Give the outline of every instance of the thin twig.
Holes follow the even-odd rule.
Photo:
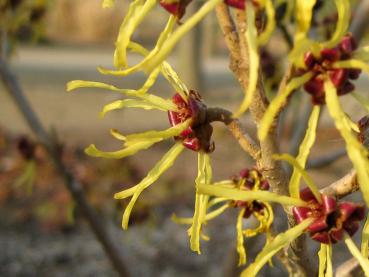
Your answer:
[[[343,263],[337,267],[335,274],[336,277],[364,277],[365,275],[357,259],[355,258],[351,258]]]
[[[238,119],[232,118],[232,114],[231,112],[221,108],[208,108],[206,112],[206,118],[207,122],[211,122],[218,121],[224,123],[243,149],[256,161],[260,160],[260,154],[261,156],[260,148],[248,134],[244,131],[242,126]]]
[[[353,168],[349,173],[340,179],[336,181],[330,185],[320,190],[321,192],[325,194],[334,196],[338,198],[342,198],[358,190],[359,190],[359,185],[357,181],[357,176],[356,172]]]
[[[320,158],[312,159],[308,160],[306,167],[308,169],[320,168],[331,165],[333,163],[346,155],[346,149],[343,148],[319,157]]]
[[[0,59],[0,77],[7,91],[14,101],[27,123],[38,139],[45,147],[54,163],[56,168],[63,179],[66,186],[78,206],[89,223],[93,231],[100,242],[103,246],[106,253],[120,276],[128,276],[128,270],[126,269],[124,261],[115,241],[110,236],[104,225],[100,219],[102,217],[96,213],[86,198],[81,185],[74,177],[64,164],[62,160],[57,146],[51,138],[34,112],[28,100],[25,96],[16,77],[12,73],[8,65],[4,60]]]

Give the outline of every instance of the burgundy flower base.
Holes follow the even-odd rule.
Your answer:
[[[212,126],[205,122],[205,114],[206,106],[202,102],[199,94],[194,91],[190,91],[187,102],[177,93],[173,96],[172,101],[178,107],[179,112],[168,111],[168,116],[171,127],[177,125],[191,118],[193,123],[177,137],[174,138],[177,140],[182,140],[182,144],[187,148],[196,152],[202,150],[206,152],[210,152],[214,151],[215,147],[213,142],[211,142],[211,137],[213,130]]]
[[[334,48],[328,48],[321,50],[319,58],[315,57],[312,52],[306,52],[304,60],[307,69],[300,69],[298,72],[302,74],[313,71],[314,75],[304,86],[305,91],[311,95],[313,104],[320,105],[325,103],[324,80],[324,75],[327,73],[337,90],[337,95],[344,95],[354,90],[354,86],[350,80],[356,80],[359,76],[362,70],[358,69],[347,69],[333,68],[332,64],[336,62],[350,59],[352,52],[357,48],[357,44],[350,33],[343,38],[338,46]]]
[[[313,218],[315,219],[311,225],[307,229],[314,240],[327,244],[336,242],[343,239],[344,233],[347,232],[352,237],[359,228],[359,222],[365,218],[365,209],[363,205],[359,205],[351,202],[341,202],[339,203],[332,197],[322,194],[322,203],[319,203],[309,188],[306,188],[300,192],[301,199],[309,203],[309,207],[294,207],[292,212],[297,223],[299,223],[308,218]]]

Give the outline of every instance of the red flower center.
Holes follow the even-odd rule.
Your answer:
[[[337,47],[333,48],[328,48],[321,50],[319,59],[313,56],[312,52],[308,52],[305,54],[304,61],[307,69],[300,69],[299,73],[313,72],[314,75],[304,86],[305,91],[312,95],[312,104],[321,105],[325,103],[324,81],[324,75],[327,73],[332,82],[337,89],[338,95],[344,95],[354,90],[354,86],[350,80],[356,80],[359,76],[362,70],[358,69],[349,69],[333,68],[333,63],[342,60],[346,60],[350,58],[353,51],[357,48],[357,44],[351,34],[345,36]]]
[[[363,220],[365,215],[365,210],[364,206],[349,202],[342,202],[338,203],[334,198],[323,194],[322,197],[322,203],[319,203],[309,188],[306,188],[300,192],[301,199],[309,203],[309,207],[293,207],[293,214],[297,223],[299,223],[308,218],[314,218],[313,222],[307,229],[313,239],[326,244],[335,243],[343,238],[344,232],[346,232],[352,237],[359,228],[359,221]]]

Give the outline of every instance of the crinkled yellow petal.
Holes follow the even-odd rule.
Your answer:
[[[347,33],[350,21],[351,15],[351,10],[350,1],[348,0],[335,0],[335,4],[337,9],[338,19],[336,26],[335,32],[330,40],[321,45],[325,48],[332,48],[336,46],[341,40],[343,36]]]
[[[75,80],[67,83],[67,91],[71,91],[75,89],[82,88],[96,88],[105,89],[117,92],[124,94],[128,96],[133,96],[141,99],[155,106],[160,107],[159,109],[176,111],[177,109],[176,105],[171,101],[152,94],[147,94],[145,89],[134,90],[130,89],[121,89],[111,85],[105,83],[99,82],[89,81]]]
[[[362,235],[361,250],[361,254],[362,254],[364,258],[368,259],[369,253],[369,217],[368,214],[363,228]]]
[[[156,105],[144,100],[126,99],[124,100],[117,100],[104,106],[103,110],[100,113],[100,117],[105,117],[106,113],[114,110],[125,108],[141,108],[146,110],[150,110],[155,109],[163,111],[169,111],[161,106]]]
[[[326,268],[325,277],[333,277],[333,273],[332,260],[332,245],[330,244],[328,244],[326,248],[327,253],[326,258],[327,256],[327,261]]]
[[[316,3],[316,0],[297,0],[296,3],[296,14],[297,26],[298,28],[296,34],[296,38],[300,38],[301,37],[305,38],[310,28],[311,23],[313,14],[313,8]]]
[[[318,123],[320,111],[320,106],[315,105],[313,109],[308,123],[308,127],[304,138],[299,148],[299,153],[297,157],[296,156],[296,161],[300,164],[302,168],[305,168],[306,162],[311,149],[315,141],[316,137],[316,131]],[[294,168],[289,184],[289,192],[291,197],[300,198],[300,183],[301,175],[298,170]]]
[[[223,198],[217,197],[215,198],[214,198],[210,200],[209,199],[208,206],[207,208],[209,209],[214,206],[220,203],[228,201],[227,202],[230,200]]]
[[[276,115],[285,103],[288,97],[293,91],[301,86],[312,78],[313,74],[309,72],[299,77],[293,78],[286,86],[284,90],[273,99],[265,113],[260,123],[258,131],[258,136],[260,140],[264,140],[268,133],[270,127]]]
[[[246,89],[244,98],[238,110],[234,115],[234,117],[238,117],[242,115],[248,108],[252,101],[255,90],[258,82],[259,62],[259,58],[257,40],[257,31],[255,25],[255,13],[254,8],[252,3],[246,0],[247,24],[247,29],[245,33],[247,43],[248,47],[249,61],[249,80],[248,85]]]
[[[142,191],[148,187],[152,184],[167,170],[172,166],[174,162],[182,151],[184,150],[184,146],[180,143],[176,143],[161,159],[154,167],[154,168],[150,170],[148,174],[139,184],[135,186],[135,190],[130,201],[125,210],[123,216],[122,225],[123,229],[127,229],[130,215],[134,205]],[[124,192],[116,193],[114,196],[115,199],[120,199],[123,194],[124,196]]]
[[[359,263],[365,274],[365,276],[369,276],[369,260],[362,255],[357,247],[351,238],[348,234],[345,234],[344,239],[345,242],[349,250],[354,258],[356,258]]]
[[[109,90],[119,92],[125,94],[129,96],[135,96],[139,94],[136,90],[128,89],[120,89],[116,87],[115,86],[100,82],[90,81],[79,80],[75,80],[67,83],[67,91],[69,92],[76,89],[81,88],[97,88]]]
[[[265,3],[265,10],[267,17],[267,23],[265,28],[263,32],[259,35],[258,40],[258,45],[266,45],[269,40],[274,30],[276,25],[275,18],[275,10],[273,4],[271,0],[266,0]]]
[[[213,196],[220,197],[232,200],[236,200],[249,201],[257,200],[263,202],[273,202],[288,206],[306,206],[307,204],[306,202],[300,199],[290,197],[281,195],[266,191],[245,191],[237,189],[218,186],[208,185],[201,185],[197,188],[199,193],[207,194]]]
[[[196,191],[195,208],[192,225],[190,229],[190,249],[201,254],[200,247],[200,236],[201,226],[204,221],[206,215],[206,211],[209,198],[208,195],[201,194],[198,190],[199,186],[209,184],[211,183],[212,173],[210,161],[210,156],[206,153],[200,151],[198,154],[198,175],[195,181],[196,185]]]
[[[186,20],[186,22],[176,29],[163,45],[162,47],[153,58],[145,64],[144,69],[146,72],[150,72],[159,65],[163,62],[170,53],[180,39],[187,33],[197,24],[223,0],[208,0],[203,5],[196,13]]]
[[[124,70],[110,70],[99,67],[99,71],[103,74],[108,74],[118,76],[126,76],[133,73],[137,72],[143,68],[146,63],[156,55],[161,48],[164,43],[168,38],[171,34],[174,26],[177,21],[177,17],[173,15],[171,15],[165,28],[161,33],[155,46],[153,50],[149,52],[146,53],[145,57],[142,61],[135,65]],[[159,64],[156,68],[160,68]],[[127,46],[129,47],[129,43]]]
[[[141,141],[150,140],[155,140],[160,139],[162,140],[174,137],[178,135],[189,127],[191,123],[191,120],[187,120],[184,122],[179,124],[162,131],[149,131],[141,133],[126,135],[125,138],[125,146],[128,146],[133,145]]]
[[[161,72],[163,75],[168,81],[171,84],[175,91],[179,93],[186,102],[188,97],[189,91],[185,84],[181,81],[177,74],[170,65],[170,64],[164,61],[161,66],[160,68]],[[137,43],[132,42],[129,44],[129,48],[133,51],[138,53],[146,57],[149,53],[149,51]]]
[[[346,116],[342,110],[337,94],[336,89],[328,77],[324,83],[327,107],[330,114],[334,120],[336,128],[339,130],[346,143],[346,147],[348,155],[353,164],[353,165],[357,172],[358,177],[358,181],[362,194],[367,205],[369,205],[369,162],[367,157],[368,151],[364,147],[358,140],[356,136],[352,133],[351,126],[347,123]]]
[[[333,64],[333,66],[336,68],[350,68],[361,69],[367,73],[368,75],[369,73],[369,63],[368,65],[365,61],[353,59],[348,60],[339,61]]]
[[[115,0],[103,0],[102,5],[103,8],[109,8],[113,6],[114,6],[115,2]]]
[[[291,228],[287,231],[276,236],[270,243],[266,245],[263,249],[257,256],[254,262],[245,270],[241,273],[241,277],[255,277],[262,267],[281,249],[289,244],[303,233],[308,226],[314,221],[310,218],[305,220],[296,226]]]
[[[244,245],[243,226],[243,217],[245,212],[245,208],[243,208],[238,215],[237,220],[236,228],[237,232],[237,247],[236,247],[239,258],[238,266],[240,266],[246,264],[247,259],[246,256],[246,251]]]
[[[120,159],[129,156],[133,155],[142,150],[148,149],[150,147],[154,144],[163,140],[162,138],[158,138],[156,139],[146,140],[142,140],[134,144],[129,145],[129,146],[117,151],[107,152],[102,151],[97,149],[95,145],[93,144],[92,144],[85,149],[85,153],[88,155],[95,157],[107,158],[112,159]]]
[[[220,215],[227,209],[229,208],[229,206],[228,204],[224,204],[218,208],[206,214],[205,218],[203,219],[206,220],[202,223],[205,223],[210,220],[211,220]],[[180,224],[192,224],[193,222],[193,218],[191,217],[186,218],[184,217],[177,217],[174,213],[171,218],[175,223]]]
[[[325,271],[326,273],[327,263],[327,244],[321,243],[320,246],[320,251],[318,252],[319,262],[319,272],[318,277],[324,277],[326,276]]]
[[[369,112],[369,99],[368,99],[362,95],[356,92],[351,92],[352,95],[364,109],[368,112]]]
[[[365,46],[358,49],[352,54],[352,58],[354,59],[363,61],[368,62],[369,60],[369,46]]]
[[[360,130],[357,123],[353,122],[349,116],[345,113],[344,112],[345,117],[344,115],[345,124],[351,128],[349,129],[351,129],[359,134]]]
[[[128,45],[130,41],[132,35],[136,29],[140,24],[152,8],[154,8],[157,3],[157,0],[145,0],[147,1],[139,0],[135,0],[131,3],[127,14],[122,23],[120,27],[118,36],[117,40],[115,44],[116,48],[114,55],[114,66],[119,69],[127,67],[127,59],[126,54]]]
[[[111,129],[110,132],[113,137],[117,139],[117,140],[126,141],[126,136],[125,136],[116,129]]]
[[[294,167],[294,170],[300,174],[303,178],[307,185],[310,189],[319,203],[322,203],[322,200],[321,195],[317,186],[316,186],[311,178],[299,163],[295,158],[288,154],[284,154],[278,155],[277,154],[273,155],[274,159],[287,161],[288,163]]]

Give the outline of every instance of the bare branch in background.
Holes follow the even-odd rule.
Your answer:
[[[81,184],[78,182],[67,168],[63,162],[57,146],[44,127],[33,110],[28,100],[25,96],[16,77],[12,73],[7,63],[2,59],[0,59],[0,77],[7,91],[11,97],[32,131],[33,131],[39,141],[45,146],[57,170],[64,181],[65,185],[71,194],[75,202],[90,225],[97,238],[100,242],[114,267],[120,276],[129,276],[125,263],[116,243],[109,234],[100,218],[102,216],[97,214],[86,198]]]
[[[355,16],[353,17],[350,30],[355,38],[359,41],[360,41],[369,27],[369,15],[368,17],[369,11],[369,1],[367,0],[362,0],[355,11]]]
[[[337,267],[335,276],[338,277],[364,277],[365,275],[359,263],[356,258],[351,258]]]
[[[322,192],[321,193],[334,196],[338,198],[342,198],[358,190],[359,190],[359,185],[357,181],[357,176],[356,172],[353,168],[349,173],[340,179],[336,181],[330,185],[320,190]]]

